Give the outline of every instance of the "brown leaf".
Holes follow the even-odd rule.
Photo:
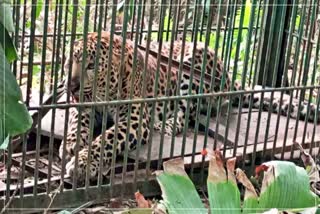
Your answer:
[[[150,201],[145,199],[143,195],[139,192],[139,191],[135,193],[135,197],[137,204],[138,208],[151,208],[151,203]]]
[[[240,169],[238,168],[236,171],[236,176],[238,180],[245,188],[245,199],[250,198],[257,198],[258,196],[256,192],[254,187],[250,181],[247,177],[245,173]]]

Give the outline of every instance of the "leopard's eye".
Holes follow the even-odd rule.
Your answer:
[[[87,69],[93,70],[94,68],[94,63],[89,63],[87,67]]]

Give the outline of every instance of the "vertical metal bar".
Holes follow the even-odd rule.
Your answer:
[[[309,7],[312,7],[311,24],[307,42],[306,54],[304,60],[303,66],[304,70],[303,69],[302,85],[305,86],[307,85],[309,67],[310,63],[310,59],[312,50],[312,45],[311,40],[314,29],[314,25],[312,23],[314,23],[315,19],[316,11],[316,0],[314,0],[313,4],[314,5]],[[300,111],[298,111],[296,120],[295,129],[296,127],[294,134],[293,139],[295,142],[297,135],[298,128],[300,117]],[[301,105],[305,99],[305,90],[307,89],[302,88],[300,93],[300,97],[298,107],[298,109],[301,109]],[[305,141],[306,130],[306,127],[308,120],[307,116],[305,119],[305,127],[303,133],[302,140],[303,145]],[[294,146],[292,146],[291,149],[290,159],[294,158],[293,157],[294,150]],[[310,108],[310,104],[311,98],[308,103],[308,108]]]
[[[11,137],[9,137],[9,141],[7,151],[7,160],[5,161],[6,167],[7,176],[6,177],[6,195],[5,200],[7,203],[10,199],[10,194],[11,178],[11,174],[12,158],[12,150]]]
[[[145,22],[145,18],[146,2],[148,0],[143,0],[142,13],[142,19],[140,27],[140,37],[139,44],[141,44],[144,39],[143,36],[145,26],[143,25],[145,25],[144,20]]]
[[[142,123],[144,112],[144,105],[149,105],[146,103],[141,103],[139,114],[138,130],[138,134],[137,138],[138,144],[136,148],[136,155],[134,169],[134,175],[133,188],[137,190],[137,176],[139,161],[139,154],[141,147],[141,138],[142,132],[141,134]],[[137,52],[139,32],[139,24],[141,20],[142,6],[142,0],[139,0],[138,6],[137,21],[135,36],[134,46],[133,67],[133,75],[134,77],[136,72],[137,66],[137,59],[136,61],[137,56]],[[146,76],[146,68],[147,64],[145,64],[145,67],[143,71],[142,85],[142,98],[146,98],[146,89],[147,91],[146,84],[146,80],[145,82]],[[134,81],[133,83],[134,78],[132,78],[130,95],[130,98],[132,98],[134,85]],[[131,117],[128,117],[128,121],[129,119]],[[131,109],[130,107],[130,111],[131,113]]]
[[[171,33],[171,37],[173,36],[172,33],[172,32],[169,31],[173,29],[170,29],[171,16],[172,10],[173,5],[174,7],[173,2],[173,0],[169,0],[169,9],[168,18],[168,22],[166,28],[167,28],[166,31],[166,39],[164,40],[169,41],[169,34]],[[167,15],[166,13],[165,11],[165,15]],[[176,15],[175,13],[174,15]]]
[[[313,128],[312,141],[310,142],[313,142],[315,148],[319,147],[319,143],[316,144],[315,139],[314,141],[315,137],[316,133],[317,133],[316,128],[317,130],[317,126],[318,124],[317,123],[319,119],[319,115],[320,101],[320,91],[318,87],[317,91],[318,90],[317,94],[316,103],[316,109],[314,117],[314,124]],[[320,149],[318,149],[318,151],[317,155],[319,156],[320,152]],[[320,79],[318,82],[318,85],[320,85]],[[310,154],[312,154],[311,152]]]
[[[204,26],[205,20],[206,10],[207,0],[204,0],[203,3],[202,7],[203,6],[202,16],[201,23],[200,37],[199,40],[202,41],[202,36],[204,35],[202,35],[204,30]],[[212,10],[210,14],[210,10],[209,8],[208,18],[211,18],[212,20],[212,15],[210,15],[214,12]],[[207,31],[209,30],[210,32],[212,24],[209,25],[207,25]]]
[[[20,193],[19,195],[20,199],[23,199],[24,195],[24,188],[25,172],[25,168],[26,156],[27,142],[26,135],[23,135],[22,148],[21,147],[22,152],[21,167],[20,165],[21,171],[21,175],[20,173],[21,178],[20,183]],[[21,200],[20,206],[23,207],[24,207],[23,204],[23,200]]]
[[[68,16],[69,10],[68,12],[69,6],[69,0],[66,0],[65,6],[64,23],[63,41],[62,44],[62,59],[61,64],[62,62],[61,66],[62,64],[61,68],[61,72],[60,81],[62,81],[64,76],[64,66],[63,66],[65,62],[66,58],[66,53],[65,55],[66,47],[66,42],[67,38],[66,33],[67,35],[68,20]]]
[[[199,8],[196,0],[194,4],[198,7],[195,7],[195,14],[197,14],[198,15],[194,17],[194,23],[193,28],[196,30],[192,32],[193,38],[192,36],[193,46],[193,51],[191,63],[191,67],[190,71],[191,73],[189,81],[189,86],[192,86],[193,82],[193,73],[195,65],[195,56],[197,44],[199,21],[200,21],[200,17],[197,10],[199,10]],[[185,120],[183,130],[183,136],[182,143],[181,156],[184,157],[185,153],[185,146],[188,128],[189,122],[190,108],[190,104],[191,100],[189,98],[187,101],[187,105],[185,115]],[[192,87],[189,87],[188,90],[188,95],[191,95],[192,93]]]
[[[223,32],[222,44],[221,55],[221,60],[224,61],[224,57],[225,47],[226,45],[225,44],[227,37],[227,31],[229,30],[228,26],[229,26],[230,17],[229,19],[230,11],[231,9],[229,8],[232,7],[232,3],[230,3],[232,0],[227,0],[225,15],[225,26]],[[222,2],[223,4],[225,3],[223,2]],[[219,53],[217,52],[216,52],[217,54]],[[229,5],[231,4],[231,6]]]
[[[246,4],[246,0],[243,0],[241,7],[240,19],[238,29],[238,36],[237,40],[235,57],[231,83],[231,90],[234,90],[234,86],[237,74],[238,65],[238,61],[240,52],[240,46],[242,35],[243,24],[245,12]],[[227,117],[227,121],[226,125],[224,143],[223,154],[225,157],[225,154],[227,146],[227,138],[229,130],[230,116],[231,114],[232,102],[228,102]],[[235,141],[234,149],[234,153],[233,154],[235,155],[237,148],[238,143],[239,142]],[[244,73],[241,79],[245,79],[246,70],[244,68]],[[239,126],[237,126],[236,135],[236,137],[239,133]],[[240,110],[237,117],[241,117],[241,111]],[[251,37],[247,39],[247,43],[248,45],[251,38]],[[233,100],[231,96],[229,96],[229,100]],[[254,15],[250,14],[253,16],[249,17],[252,19]],[[240,97],[239,101],[242,102],[242,100]],[[245,87],[245,83],[241,86]],[[240,122],[240,120],[238,120],[238,125]],[[256,6],[252,6],[253,9]],[[248,54],[248,50],[247,48],[247,52]],[[254,9],[253,12],[254,14]]]
[[[20,12],[21,0],[18,0],[14,1],[14,11],[13,9],[15,16],[14,14],[15,26],[14,39],[15,43],[15,47],[18,47],[19,43],[19,34],[20,24],[19,26],[20,20]],[[16,78],[17,72],[17,61],[16,59],[13,63],[13,73],[15,76]],[[23,44],[23,42],[20,43]]]
[[[254,168],[256,156],[256,150],[258,142],[260,127],[261,116],[263,108],[264,92],[262,92],[260,96],[261,98],[259,108],[257,123],[256,132],[255,134],[254,147],[252,155],[252,159],[251,166],[253,170]],[[276,17],[276,12],[278,5],[277,3],[273,2],[272,9],[271,20],[270,29],[268,37],[268,41],[273,41],[274,33],[273,34]],[[271,55],[272,43],[270,42],[267,46],[266,61],[265,65],[267,65],[269,63]],[[262,84],[262,88],[264,89],[266,85],[267,81],[268,68],[265,66],[264,68]]]
[[[112,13],[110,35],[109,47],[108,56],[108,61],[107,72],[105,77],[106,81],[106,85],[104,90],[105,92],[105,100],[109,100],[110,77],[112,61],[113,49],[113,44],[115,27],[117,4],[117,0],[113,0],[112,5]],[[102,116],[103,114],[102,121],[102,129],[101,127],[102,135],[102,143],[101,141],[102,146],[105,145],[105,135],[107,123],[107,118],[108,106],[104,106],[103,109]],[[98,188],[101,188],[102,182],[102,178],[101,174],[103,169],[103,165],[100,165],[98,179]],[[104,151],[100,151],[100,155],[102,158],[102,155]],[[110,190],[110,196],[112,192]],[[107,15],[106,18],[107,20]]]
[[[133,14],[131,14],[132,18],[131,16],[131,23],[132,23],[131,27],[130,40],[133,40],[133,36],[136,29],[135,28],[136,23],[135,25],[136,17],[136,10],[137,0],[134,0],[133,5]],[[131,0],[129,3],[131,7]],[[129,19],[128,21],[130,21]],[[138,23],[137,24],[138,26]]]
[[[160,63],[160,59],[161,55],[159,54],[157,58],[157,62],[155,78],[154,84],[155,82],[154,89],[154,96],[157,97],[158,85],[159,77]],[[163,19],[160,19],[159,29],[158,35],[158,39],[159,43],[158,52],[161,53],[162,43],[162,39],[160,39],[160,35],[163,35],[164,21]],[[152,103],[151,112],[151,116],[150,114],[151,119],[150,123],[150,127],[153,127],[154,123],[155,105],[157,104],[154,102]],[[160,15],[163,14],[163,10],[166,10],[163,8],[163,4],[165,7],[165,1],[163,0],[161,0],[160,9],[161,7],[160,14]],[[152,141],[153,131],[151,128],[149,138],[149,143]],[[161,157],[162,146],[160,142],[160,148],[159,157]],[[154,0],[150,0],[152,1],[150,2],[154,4]],[[158,163],[158,168],[159,170],[160,166]],[[161,15],[160,17],[162,17]]]
[[[271,113],[274,111],[273,108],[274,91],[271,92],[269,107],[267,119],[267,123],[265,133],[264,145],[263,150],[262,156],[265,157],[267,142],[269,137],[269,133],[271,118]],[[280,32],[275,32],[280,34],[279,35],[277,43],[277,47],[281,47],[282,46],[281,42],[283,42],[283,34],[285,26],[287,9],[288,6],[279,6],[283,8],[282,9],[281,16],[279,17],[280,21],[280,25],[279,28]],[[278,73],[279,62],[281,49],[279,48],[276,51],[274,62],[273,74],[272,81],[272,88],[276,87],[277,78],[278,76],[277,71]],[[277,16],[278,14],[278,10],[277,12],[275,11]],[[279,21],[276,21],[276,23],[279,23]]]
[[[55,68],[54,75],[53,96],[52,103],[57,103],[57,86],[58,80],[59,64],[61,40],[61,27],[63,8],[63,0],[60,0],[58,7],[58,18],[57,27],[58,25],[57,40],[56,47],[57,49],[55,57],[55,63],[54,70]],[[51,190],[50,186],[52,170],[53,154],[54,133],[55,129],[55,121],[56,109],[52,109],[51,126],[51,130],[49,143],[48,166],[48,178],[47,193],[49,194]]]
[[[307,37],[308,32],[309,28],[310,20],[310,16],[312,5],[313,4],[308,4],[309,5],[305,5],[305,7],[309,7],[308,10],[306,23],[303,23],[303,24],[305,28],[303,31],[304,35],[302,36]],[[299,72],[298,73],[297,85],[300,86],[300,84],[302,84],[301,80],[303,64],[304,60],[300,60]],[[307,40],[303,40],[303,45],[302,49],[301,56],[303,56],[305,55],[306,45]],[[297,99],[299,95],[297,90],[296,97]],[[310,3],[313,2],[310,0],[310,1]],[[311,33],[312,35],[312,32]]]
[[[227,38],[226,47],[228,48],[225,53],[224,61],[223,72],[221,79],[220,86],[220,91],[223,91],[225,86],[227,75],[227,65],[229,60],[229,56],[231,53],[231,49],[232,45],[231,41],[232,37],[232,31],[233,33],[232,27],[234,18],[233,18],[235,11],[235,7],[236,9],[235,3],[232,4],[233,12],[231,13],[231,17],[230,19],[232,20],[228,29],[228,34]],[[218,148],[217,147],[219,128],[220,119],[221,113],[222,103],[223,99],[222,96],[220,96],[218,97],[216,123],[214,141],[214,149]]]
[[[28,81],[27,91],[28,93],[28,89],[30,94],[31,87],[32,75],[33,61],[34,43],[32,40],[34,39],[35,29],[35,20],[37,1],[35,0],[32,1],[31,22],[31,26],[30,41],[30,45],[28,61]],[[37,194],[37,188],[38,176],[39,160],[40,140],[40,136],[39,134],[36,144],[36,158],[35,165],[34,182],[35,186],[34,184],[33,195],[36,196]],[[27,99],[29,99],[29,95],[27,92]],[[29,100],[25,102],[27,102],[28,103],[27,106],[29,106]],[[38,129],[40,125],[41,127],[41,121],[39,125],[38,123]]]
[[[219,0],[219,4],[217,19],[217,29],[215,33],[215,39],[214,52],[216,53],[213,64],[211,72],[211,77],[210,92],[213,92],[215,85],[215,81],[217,64],[218,54],[219,42],[222,18],[222,14],[221,9],[222,11],[222,6],[223,0]],[[207,115],[206,116],[206,123],[205,127],[208,127],[209,127],[210,119],[212,108],[212,102],[209,102]],[[200,177],[202,182],[204,179],[204,173],[205,161],[205,157],[202,157],[201,169],[201,173]],[[205,136],[204,140],[203,149],[206,149],[208,137],[208,131],[209,129],[207,128],[205,131]]]
[[[26,12],[26,8],[27,0],[24,0],[23,12],[22,29],[22,34],[20,40],[21,38],[21,43],[20,60],[20,66],[19,71],[20,69],[19,76],[19,85],[23,84],[22,83],[23,69],[23,62],[22,64],[24,57],[24,47],[23,43],[24,45],[25,34]]]
[[[251,7],[250,14],[249,27],[248,34],[246,42],[245,52],[244,63],[243,71],[241,79],[241,85],[243,88],[244,89],[246,82],[247,72],[248,68],[249,58],[251,43],[251,39],[253,31],[255,15],[257,0],[253,0]],[[234,143],[235,143],[233,152],[233,156],[235,156],[237,153],[238,143],[240,131],[240,125],[241,119],[242,113],[241,115],[243,104],[243,94],[241,94],[239,99],[238,112],[237,122],[235,139]],[[255,44],[254,42],[253,45]]]
[[[319,59],[320,41],[320,27],[318,30],[318,36],[316,48],[315,54],[315,58],[313,67],[313,71],[312,76],[311,85],[314,85],[315,83],[315,79],[318,63],[317,63]],[[317,121],[316,117],[318,112],[319,107],[316,107],[315,110],[315,114],[313,128],[312,138],[311,142],[314,142],[315,135],[316,131],[315,130],[317,126]],[[312,101],[313,89],[310,89],[310,91],[308,103],[307,114],[306,118],[309,118],[310,116],[310,104]],[[311,154],[313,153],[313,149],[316,148],[316,145],[312,146],[310,146],[309,153]],[[319,89],[317,89],[318,91],[319,93]],[[307,124],[306,122],[305,127]],[[305,129],[306,131],[306,126]],[[315,106],[317,106],[316,104]]]
[[[95,26],[98,34],[98,41],[96,47],[97,48],[95,52],[94,73],[93,87],[92,102],[96,103],[97,82],[99,71],[99,67],[101,47],[101,36],[102,26],[103,8],[103,0],[101,0],[100,3],[96,2],[97,5],[96,8],[97,11],[99,7],[99,15],[98,26]],[[90,131],[88,141],[88,155],[86,171],[85,188],[87,189],[89,188],[90,174],[90,173],[91,151],[92,147],[93,136],[95,120],[96,108],[96,106],[92,106],[90,113],[89,129]],[[104,151],[101,151],[100,154],[99,167],[103,165],[103,155],[100,155],[104,153]],[[101,149],[104,150],[104,146],[102,143]],[[103,180],[99,177],[98,181]],[[101,176],[101,173],[98,175],[99,176]],[[102,171],[99,170],[99,172],[102,172]]]
[[[76,36],[77,17],[78,9],[78,2],[74,2],[72,2],[77,4],[73,4],[72,23],[71,32],[70,45],[69,61],[70,60],[68,71],[67,80],[67,87],[70,88],[71,76],[73,60],[73,51],[74,47],[73,44],[75,40]],[[66,143],[64,143],[63,146],[62,156],[61,165],[61,173],[60,188],[60,192],[63,192],[63,186],[65,170],[66,160],[65,158],[66,154]],[[67,138],[69,114],[69,108],[66,108],[65,112],[64,131],[63,141],[66,142]],[[66,102],[70,105],[70,90],[67,90]],[[68,6],[69,5],[66,5],[66,11]]]
[[[267,14],[267,12],[268,6],[264,4],[263,7],[264,7],[262,17],[263,17],[261,20],[259,29],[259,43],[257,53],[260,53],[260,50],[263,42],[261,41],[261,37],[264,37],[260,35],[263,32],[266,20],[265,14]],[[245,127],[250,127],[252,112],[253,105],[253,101],[254,93],[250,93],[250,97],[251,97],[249,104],[249,109],[247,121],[247,126]],[[247,148],[249,135],[249,130],[247,130],[245,136],[244,144],[243,149],[243,156],[245,160]],[[254,72],[253,79],[253,83],[251,87],[253,89],[257,81],[257,72]],[[259,62],[255,62],[255,71],[257,71],[258,63]],[[258,16],[256,29],[258,29],[259,23],[259,16]],[[260,0],[259,2],[259,12],[260,10],[260,5],[262,4]],[[242,165],[244,168],[245,162],[245,161],[244,160]],[[254,63],[253,61],[252,65],[253,67],[253,63]],[[258,55],[257,58],[258,60]]]
[[[258,3],[258,11],[255,30],[254,37],[253,45],[254,43],[254,46],[257,42],[259,38],[257,35],[260,35],[262,23],[262,20],[260,20],[261,4],[261,0],[259,0]],[[253,70],[253,66],[256,64],[254,58],[255,60],[255,54],[260,52],[260,46],[258,46],[257,52],[255,48],[253,48],[251,58],[252,59],[250,63],[251,63],[248,80],[248,86],[250,86],[252,85],[250,84],[255,82],[253,75],[254,77]],[[255,70],[254,71],[256,74]]]
[[[179,65],[178,77],[178,81],[177,85],[179,86],[181,84],[182,72],[183,68],[182,66],[184,62],[184,56],[186,40],[187,30],[187,25],[184,25],[183,30],[181,50]],[[171,144],[170,157],[173,157],[174,151],[174,147],[176,131],[176,126],[178,107],[178,101],[174,101],[174,117],[173,132],[171,140]],[[186,23],[188,19],[188,16],[190,0],[187,0],[185,16],[184,19]],[[180,89],[181,88],[177,87],[176,92],[176,94],[180,94]],[[182,146],[182,150],[184,150],[185,143],[183,143]]]
[[[34,51],[34,43],[33,41],[35,33],[35,22],[36,10],[37,0],[32,0],[32,4],[31,9],[32,7],[31,14],[31,18],[30,37],[29,49],[28,62],[28,74],[27,89],[26,105],[29,106],[30,98],[32,83],[32,78]]]
[[[159,34],[158,33],[158,37],[160,35],[159,46],[158,52],[161,53],[162,46],[163,42],[163,37],[162,37],[164,29],[164,21],[166,14],[167,9],[166,8],[166,1],[165,1],[161,3],[160,20],[159,28],[160,28],[162,32]],[[163,121],[162,125],[162,129],[160,133],[160,143],[157,168],[158,169],[160,168],[162,164],[162,160],[164,139],[164,129],[163,129],[166,119],[164,116],[162,120]],[[157,77],[155,83],[157,85],[157,89],[155,91],[155,95],[158,96],[157,94],[158,90],[160,67],[161,62],[160,61],[160,55],[158,55],[157,60]],[[154,111],[152,111],[152,117],[154,117]],[[157,103],[154,103],[154,107],[155,105]],[[150,126],[153,127],[153,126],[154,125]]]
[[[201,73],[199,90],[199,94],[203,93],[204,78],[204,74],[208,71],[206,71],[207,67],[206,68],[207,60],[206,54],[208,50],[208,46],[210,38],[211,32],[211,28],[208,28],[206,32],[204,48],[203,53],[203,61],[201,67]],[[199,124],[200,103],[200,99],[197,99],[197,105],[196,116],[195,121],[196,121],[194,129],[195,130],[193,142],[193,149],[192,154],[195,154],[196,152],[196,147],[197,139]],[[191,166],[191,177],[193,177],[194,167],[194,155],[192,155]],[[211,26],[212,24],[212,16],[209,16],[207,22],[207,26]],[[210,7],[209,8],[209,14],[212,14],[213,8],[213,6],[211,6],[212,2],[211,0],[209,2]],[[206,125],[206,129],[208,128]]]
[[[192,24],[192,28],[191,41],[195,41],[194,34],[194,32],[198,30],[196,25],[196,21],[198,20],[196,20],[198,16],[198,9],[199,7],[198,0],[194,0],[194,2],[193,9],[194,7],[193,15]]]
[[[58,0],[56,0],[55,5],[55,10],[53,31],[52,44],[52,48],[51,65],[50,83],[50,92],[52,92],[52,88],[54,83],[53,84],[54,77],[55,65],[55,61],[54,59],[56,55],[56,37],[57,25],[58,9],[59,5]]]
[[[307,0],[304,0],[304,2],[302,5],[302,18],[300,19],[299,28],[299,34],[297,38],[296,47],[300,47],[302,38],[303,29],[304,21],[306,13],[306,9],[305,5],[307,4]],[[295,85],[296,74],[297,68],[297,64],[299,60],[299,56],[300,48],[297,48],[295,54],[294,58],[293,73],[291,77],[291,81],[290,86]],[[288,134],[290,117],[287,117],[285,131],[283,139],[283,148],[285,148],[286,147],[287,135]],[[289,95],[290,95],[290,99],[287,113],[289,116],[291,111],[292,107],[292,103],[294,90],[290,90]],[[281,153],[281,159],[283,159],[285,150],[283,149]]]
[[[83,103],[83,99],[84,99],[83,95],[84,89],[84,77],[87,54],[87,37],[89,24],[90,6],[91,1],[90,0],[86,0],[85,11],[84,25],[83,36],[83,48],[81,68],[80,79],[80,95],[79,97],[80,103]],[[77,138],[75,148],[75,164],[74,169],[76,169],[73,175],[73,189],[74,191],[77,187],[78,167],[79,145],[80,136],[81,122],[81,117],[78,118],[77,131]],[[83,108],[79,107],[78,108],[78,113],[80,116],[83,109]],[[78,3],[78,0],[74,0],[74,3],[75,7]]]
[[[104,20],[103,29],[106,30],[107,26],[108,15],[109,7],[108,2],[109,4],[109,0],[106,0],[105,3],[105,8],[104,9],[105,13]]]
[[[134,86],[136,73],[137,65],[137,53],[139,30],[139,25],[141,13],[141,4],[142,4],[141,0],[139,0],[138,6],[137,25],[136,23],[137,29],[136,27],[134,32],[132,29],[131,36],[132,38],[135,33],[134,46],[134,51],[132,71],[132,76],[130,84],[130,92],[129,99],[133,99]],[[127,167],[128,153],[128,143],[125,144],[125,149],[123,157],[124,161],[123,162],[122,185],[124,182],[126,174]],[[134,190],[136,185],[136,180],[139,155],[139,151],[141,142],[140,143],[140,139],[138,136],[138,141],[136,151],[136,157],[134,167]],[[127,119],[127,127],[131,127],[131,122],[130,117],[131,119],[132,104],[128,104]],[[140,112],[139,119],[138,131],[138,135],[140,136],[141,125],[140,118],[142,118],[143,113]],[[126,141],[127,143],[129,139],[130,129],[126,129]],[[124,188],[122,188],[122,195],[124,192]],[[145,81],[142,81],[144,86],[145,85]],[[143,109],[142,104],[141,107],[140,111]],[[132,33],[135,32],[134,34]]]
[[[176,27],[174,26],[172,26],[171,32],[170,47],[168,65],[168,71],[166,79],[166,88],[168,88],[172,87],[171,84],[171,73],[170,73],[172,66],[172,62],[174,45],[174,35],[176,31]],[[161,133],[160,144],[161,146],[163,145],[164,137],[164,131],[166,123],[167,113],[168,102],[166,101],[165,100],[163,107],[162,131]],[[173,4],[170,5],[173,7],[174,7],[173,10],[174,15],[172,23],[176,23],[177,15],[176,10],[176,6]],[[160,152],[159,157],[158,164],[162,164],[162,149],[161,147]],[[165,91],[165,96],[171,96],[168,94],[168,90]],[[171,12],[171,7],[170,10]]]
[[[285,59],[284,66],[283,70],[284,68],[282,83],[281,82],[282,87],[284,87],[287,81],[288,77],[288,67],[290,60],[292,47],[293,39],[293,32],[295,28],[295,24],[296,20],[298,6],[296,0],[293,0],[293,5],[292,3],[293,8],[291,18],[291,24],[290,24],[288,36],[289,38],[286,49],[287,49],[287,55]],[[275,152],[276,145],[278,138],[278,132],[280,123],[280,119],[281,111],[279,110],[278,112],[275,130],[275,134],[272,151],[272,157],[271,157],[273,160],[273,155]],[[280,103],[282,103],[284,91],[281,91],[280,96]]]
[[[125,24],[122,29],[122,35],[121,56],[120,69],[124,69],[125,63],[124,59],[125,54],[127,29],[127,27]],[[115,172],[116,149],[116,146],[113,146],[113,151],[111,167],[110,184],[110,193],[111,197],[113,195],[113,191]],[[119,114],[120,108],[119,110],[119,105],[116,106],[115,126],[114,133],[114,137],[113,141],[117,143],[118,127],[119,119]],[[126,0],[124,6],[124,16],[123,23],[127,23],[128,21],[129,0]],[[123,76],[119,75],[119,81],[117,91],[117,100],[121,100],[122,84],[122,77]],[[119,72],[123,72],[125,71],[121,71]]]
[[[98,13],[98,7],[100,6],[99,1],[100,0],[96,0],[95,4],[94,19],[94,26],[93,31],[96,32],[97,30],[97,23],[96,23],[98,15],[99,15],[99,19],[103,18],[102,17],[102,15]],[[102,5],[102,2],[101,3]]]
[[[43,48],[42,50],[41,57],[41,61],[40,82],[40,89],[39,104],[41,105],[43,102],[43,97],[44,91],[46,66],[45,65],[46,57],[47,53],[46,52],[46,48]],[[44,18],[43,22],[44,22],[43,28],[43,32],[42,43],[43,47],[46,47],[47,45],[47,34],[48,18],[49,4],[49,0],[47,0],[45,1],[44,10]],[[42,112],[40,109],[39,114],[38,120],[37,122],[38,126],[37,130],[36,147],[36,155],[39,156],[40,156],[39,149],[40,151],[41,137],[41,128],[42,120],[41,118]]]
[[[235,1],[232,6],[232,11],[230,19],[231,19],[230,26],[228,28],[228,32],[230,35],[230,40],[228,48],[226,54],[226,59],[224,61],[226,65],[225,67],[227,72],[229,71],[230,67],[230,61],[232,53],[233,39],[234,32],[235,26],[235,22],[237,10],[238,3],[237,5],[237,0],[235,0]],[[239,40],[238,42],[240,42]],[[239,29],[238,30],[239,32]]]
[[[146,55],[145,64],[149,63],[148,62],[148,56],[149,56],[148,52],[150,47],[151,33],[153,22],[154,14],[154,7],[150,7],[149,20],[148,27],[148,31],[146,49]],[[148,147],[147,159],[146,168],[146,173],[147,175],[150,170],[151,158],[152,142],[153,132],[154,130],[152,125],[150,125],[149,135],[149,139],[147,143]],[[150,2],[152,6],[154,4],[154,0],[152,0]],[[151,120],[150,124],[153,124],[153,118],[151,118]],[[146,176],[146,180],[148,180],[149,176]],[[128,139],[128,135],[127,134],[126,139]],[[152,104],[153,106],[155,105],[153,104]]]

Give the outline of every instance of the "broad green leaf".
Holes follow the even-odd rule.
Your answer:
[[[14,32],[14,27],[12,17],[12,9],[10,4],[11,4],[9,0],[0,0],[0,23],[2,23],[9,33],[10,32]]]
[[[259,202],[260,209],[264,209],[277,208],[280,210],[286,210],[296,208],[306,208],[316,206],[319,204],[319,199],[314,193],[310,191],[309,178],[307,173],[305,169],[301,167],[297,166],[293,163],[285,161],[273,161],[262,164],[269,169],[265,172],[264,176]]]
[[[174,159],[164,163],[164,172],[157,172],[157,179],[160,185],[162,192],[162,196],[169,213],[181,214],[194,213],[198,213],[200,214],[209,212],[205,208],[196,190],[194,185],[184,170],[184,165],[182,159]]]
[[[0,44],[0,58],[2,63],[0,63],[0,122],[3,128],[0,132],[0,142],[3,142],[8,135],[13,136],[26,132],[30,128],[32,124],[32,119],[29,114],[25,105],[22,101],[22,97],[20,89],[15,79],[13,74],[10,69],[9,63],[7,61],[5,57],[4,50]]]
[[[0,23],[0,44],[4,49],[5,55],[9,63],[17,59],[18,59],[18,57],[16,49],[10,36],[7,30],[1,22]]]
[[[207,181],[207,185],[209,198],[210,209],[211,213],[241,213],[240,197],[240,193],[236,183],[232,169],[228,169],[228,176],[223,164],[221,154],[220,155],[216,152],[214,156],[211,159],[209,163],[209,172]],[[228,163],[226,167],[231,167]]]
[[[215,183],[208,181],[207,185],[208,189],[209,198],[210,206],[210,210],[212,214],[219,213],[241,213],[240,200],[240,193],[237,186],[233,183],[229,181]]]

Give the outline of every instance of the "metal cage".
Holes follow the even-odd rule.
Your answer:
[[[1,190],[3,194],[2,201],[8,203],[13,212],[19,209],[32,212],[50,209],[78,208],[95,200],[102,200],[114,197],[130,197],[138,189],[147,196],[160,194],[152,172],[161,169],[163,161],[178,157],[184,158],[186,168],[200,189],[205,184],[207,160],[200,152],[205,148],[220,148],[225,158],[239,157],[239,165],[251,171],[261,160],[280,159],[292,160],[299,157],[294,144],[299,142],[314,155],[318,155],[319,131],[318,119],[320,94],[319,66],[320,28],[318,24],[319,8],[319,0],[181,0],[177,1],[159,0],[98,0],[94,1],[86,0],[14,0],[12,5],[15,30],[13,36],[20,58],[12,64],[12,70],[21,88],[24,100],[33,118],[33,128],[27,133],[12,139],[9,147],[3,154],[6,171],[5,182]],[[121,59],[125,60],[125,44],[130,40],[134,45],[133,70],[137,69],[138,50],[144,50],[148,56],[156,59],[156,84],[161,65],[166,64],[169,69],[186,70],[203,85],[207,79],[211,84],[209,92],[184,95],[171,95],[135,98],[131,96],[124,100],[119,96],[113,99],[84,101],[82,97],[84,86],[80,84],[80,102],[72,102],[70,91],[65,91],[62,82],[70,82],[70,75],[63,65],[73,56],[75,40],[82,39],[86,42],[89,32],[97,32],[98,44],[94,69],[97,74],[102,31],[110,32],[110,36],[119,35],[123,38],[121,48]],[[208,105],[206,115],[201,117],[199,108],[193,125],[186,121],[182,133],[169,137],[164,134],[164,124],[161,131],[150,129],[149,142],[143,146],[139,139],[136,150],[131,151],[126,147],[121,155],[113,155],[111,164],[107,171],[100,165],[97,181],[92,182],[89,178],[89,169],[83,182],[78,182],[76,176],[66,177],[65,158],[59,159],[57,153],[61,140],[66,141],[68,132],[69,109],[74,108],[81,112],[90,108],[90,134],[87,142],[92,142],[98,133],[105,133],[113,122],[117,133],[117,120],[119,112],[108,116],[108,109],[114,105],[116,110],[125,105],[131,108],[133,104],[149,104],[155,113],[155,103],[161,103],[165,106],[173,101],[175,111],[180,100],[186,100],[189,107],[191,102],[201,103],[202,99],[216,99],[216,106]],[[205,65],[200,69],[195,68],[194,63],[186,66],[182,60],[172,59],[173,48],[169,48],[169,56],[162,56],[161,52],[167,44],[172,45],[179,40],[184,48],[188,42],[193,42],[194,48],[202,42],[205,53],[209,47],[216,53],[212,73],[216,68],[218,58],[223,64],[222,86],[227,72],[231,77],[231,85],[237,80],[248,90],[214,92],[215,83],[213,75],[205,76]],[[252,100],[247,106],[241,105],[243,96],[248,94],[288,103],[286,110],[274,113],[261,102],[257,109]],[[294,99],[299,101],[297,108],[301,110],[301,105],[309,106],[304,113],[306,118],[290,118]],[[240,103],[235,107],[230,103],[223,103],[222,97],[238,97]],[[81,120],[77,124],[77,144],[81,136]],[[150,41],[157,42],[159,48],[153,51],[150,45]],[[93,78],[95,86],[99,80],[96,74]],[[154,126],[153,114],[151,115],[150,127]],[[98,116],[101,126],[95,127]],[[85,71],[83,62],[81,80]],[[201,124],[205,124],[205,130],[200,130]],[[312,113],[314,122],[308,121]],[[214,137],[209,136],[210,131],[214,132]],[[166,110],[161,114],[166,119]],[[192,62],[196,61],[193,53]],[[188,107],[185,114],[190,114]],[[214,110],[215,117],[210,116]],[[100,109],[100,114],[95,113]],[[111,120],[114,115],[115,121]]]

